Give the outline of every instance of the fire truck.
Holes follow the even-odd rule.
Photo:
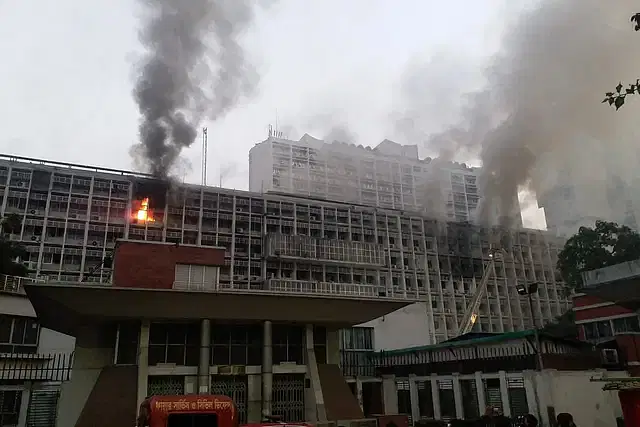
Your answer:
[[[140,406],[136,426],[141,427],[239,427],[237,408],[232,399],[226,396],[214,395],[180,395],[178,396],[155,396],[145,399]]]

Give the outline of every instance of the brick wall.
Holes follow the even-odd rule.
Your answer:
[[[115,249],[114,262],[113,285],[120,287],[149,288],[160,289],[171,289],[175,278],[175,264],[181,264],[216,266],[224,266],[224,249],[205,247],[186,246],[171,244],[124,241],[119,241]]]

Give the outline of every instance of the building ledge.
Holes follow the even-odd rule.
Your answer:
[[[208,319],[231,321],[259,321],[264,320],[335,325],[339,327],[364,323],[387,314],[415,302],[415,300],[383,297],[364,298],[357,296],[329,295],[284,294],[279,292],[227,289],[220,289],[214,292],[206,291],[167,290],[132,288],[123,288],[101,285],[71,284],[32,284],[24,287],[42,326],[64,333],[75,336],[78,329],[83,325],[123,319],[163,319],[167,320]]]

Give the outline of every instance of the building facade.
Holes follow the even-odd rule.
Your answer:
[[[221,286],[236,289],[309,289],[339,287],[347,292],[414,298],[424,305],[430,342],[438,342],[456,335],[460,320],[485,269],[492,245],[506,241],[507,255],[498,260],[480,309],[477,327],[482,331],[500,332],[530,328],[534,322],[548,322],[570,308],[564,285],[555,273],[555,261],[564,241],[538,230],[510,230],[480,228],[468,223],[437,221],[417,212],[343,203],[298,196],[248,192],[190,185],[167,187],[166,183],[128,172],[13,157],[0,158],[0,186],[3,216],[14,214],[22,220],[22,230],[11,238],[23,243],[29,255],[25,260],[32,275],[60,281],[107,282],[113,273],[105,261],[112,252],[117,239],[175,243],[225,248],[224,262],[219,271]],[[534,314],[530,314],[527,302],[516,293],[515,284],[524,284],[538,281],[540,290],[534,297]]]
[[[480,199],[477,184],[478,170],[461,163],[445,162],[432,158],[420,159],[417,145],[402,145],[389,140],[383,141],[374,148],[338,142],[328,143],[305,134],[298,142],[271,136],[266,140],[255,145],[250,151],[250,191],[261,192],[274,191],[382,207],[426,212],[431,216],[454,221],[469,221],[473,219]],[[522,228],[522,218],[519,209],[509,214],[513,217],[513,226]],[[514,186],[514,206],[518,206],[517,190]],[[500,213],[495,212],[496,219]]]
[[[537,347],[533,330],[501,334],[472,333],[438,345],[415,347],[384,352],[359,351],[362,357],[354,358],[355,350],[342,352],[346,375],[354,393],[361,403],[365,416],[377,413],[382,406],[388,412],[408,415],[412,421],[424,421],[461,419],[473,420],[484,414],[486,406],[498,407],[505,416],[513,418],[529,413],[537,415],[543,425],[551,425],[556,413],[571,412],[578,426],[593,427],[614,425],[623,414],[615,392],[603,391],[603,382],[593,382],[594,377],[625,379],[628,375],[619,364],[603,364],[598,351],[591,345],[573,340],[562,339],[544,334],[540,336],[540,359],[537,358]],[[542,367],[538,367],[538,360],[542,360]]]
[[[33,283],[35,279],[0,275],[0,403],[2,407],[0,411],[0,426],[55,426],[58,402],[63,382],[69,380],[75,342],[71,337],[41,326],[35,312],[24,291],[24,283]]]
[[[278,415],[288,422],[360,419],[364,416],[340,371],[339,330],[386,314],[410,303],[413,299],[401,295],[391,296],[368,292],[354,292],[352,285],[334,283],[330,286],[297,287],[274,284],[252,289],[230,286],[220,281],[226,250],[219,247],[133,240],[118,240],[114,252],[112,281],[100,284],[52,281],[25,286],[41,325],[76,338],[74,362],[71,378],[62,385],[57,427],[73,427],[134,424],[138,406],[148,395],[219,394],[231,397],[237,405],[240,423],[259,422],[265,415]],[[105,417],[105,402],[109,402],[109,416]],[[350,262],[344,256],[337,261]]]

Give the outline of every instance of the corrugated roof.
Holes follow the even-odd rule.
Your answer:
[[[444,342],[432,345],[418,346],[386,351],[380,351],[385,355],[397,355],[423,351],[462,347],[474,346],[480,344],[486,344],[509,341],[526,338],[534,336],[534,330],[528,330],[511,332],[496,334],[489,336],[451,341]],[[570,340],[557,337],[541,332],[539,337],[557,341],[564,341],[570,343],[582,343],[576,340]]]

